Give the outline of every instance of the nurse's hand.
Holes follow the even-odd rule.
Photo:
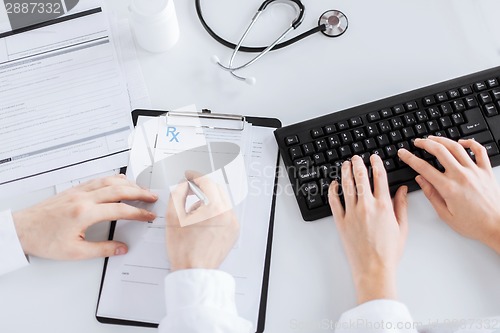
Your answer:
[[[170,263],[173,271],[185,269],[199,268],[204,269],[217,269],[224,260],[229,252],[233,247],[239,235],[239,225],[236,217],[232,210],[231,204],[224,189],[207,178],[196,173],[187,171],[186,178],[195,183],[207,197],[209,201],[206,205],[199,201],[186,210],[186,199],[191,193],[187,182],[182,182],[172,191],[167,212],[166,244]]]
[[[354,156],[351,162],[344,162],[342,169],[342,186],[345,202],[345,209],[341,204],[338,194],[339,184],[335,181],[331,184],[329,192],[329,200],[333,215],[349,261],[351,266],[359,304],[376,299],[396,299],[396,275],[397,267],[403,252],[407,236],[407,187],[398,188],[393,205],[388,186],[387,175],[381,159],[378,155],[371,155],[371,162],[373,173],[374,190],[372,194],[367,169],[359,156]]]
[[[495,177],[485,148],[475,140],[460,140],[458,143],[447,138],[435,137],[429,137],[425,139],[419,139],[415,140],[415,146],[425,150],[436,157],[446,170],[443,174],[428,163],[405,150],[399,150],[399,157],[419,174],[416,180],[442,220],[446,222],[450,227],[462,235],[482,242],[494,249],[500,254],[500,190]],[[470,149],[475,155],[476,163],[468,156],[465,148]]]
[[[13,214],[15,227],[23,249],[26,254],[49,259],[66,260],[75,260],[126,254],[128,245],[115,241],[90,242],[85,239],[86,229],[99,222],[123,219],[143,221],[149,221],[155,218],[153,213],[118,202],[122,200],[155,202],[158,198],[153,194],[128,181],[123,175],[119,175],[88,182],[68,190],[52,198],[32,207]]]

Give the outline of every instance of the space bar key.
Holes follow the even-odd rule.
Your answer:
[[[414,170],[408,167],[406,168],[400,169],[396,171],[390,172],[387,174],[389,186],[391,186],[403,183],[414,179],[418,174],[418,173],[414,171]]]

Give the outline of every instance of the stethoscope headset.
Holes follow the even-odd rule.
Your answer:
[[[223,65],[217,56],[213,56],[211,59],[223,69],[229,72],[236,78],[251,84],[255,84],[256,80],[252,77],[246,78],[236,74],[235,72],[248,67],[257,61],[270,51],[278,50],[291,45],[309,36],[319,32],[328,37],[339,37],[348,29],[348,19],[340,10],[328,10],[321,15],[318,21],[318,25],[299,35],[283,42],[282,41],[291,31],[297,29],[301,24],[304,18],[305,7],[300,0],[268,0],[264,1],[257,11],[241,38],[237,44],[232,43],[222,38],[209,27],[203,16],[200,0],[195,0],[196,11],[200,21],[205,29],[216,41],[225,46],[234,50],[229,62],[228,66]],[[243,42],[261,15],[269,5],[276,3],[284,3],[293,7],[296,12],[296,16],[289,26],[273,43],[268,46],[259,47],[243,46]],[[249,61],[242,65],[234,67],[233,63],[238,51],[259,54]]]

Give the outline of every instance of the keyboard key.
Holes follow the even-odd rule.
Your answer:
[[[417,136],[421,136],[419,137],[426,135],[428,132],[426,127],[425,124],[419,124],[415,125],[415,128]]]
[[[492,89],[492,93],[491,91],[494,100],[496,101],[500,100],[500,89],[494,89],[493,91]]]
[[[329,179],[322,178],[319,182],[319,190],[321,195],[324,196],[328,195],[329,189],[331,182]]]
[[[291,137],[287,137],[285,140],[286,145],[289,146],[298,144],[299,142],[298,136],[289,136]]]
[[[394,161],[391,157],[391,159],[387,159],[383,161],[384,166],[387,172],[397,169]]]
[[[452,127],[447,129],[447,137],[454,140],[458,140],[460,138],[460,134],[457,127]]]
[[[465,135],[467,135],[486,130],[487,129],[487,125],[483,116],[479,108],[468,110],[463,113],[468,122],[460,126],[461,132]]]
[[[311,134],[312,138],[316,138],[320,137],[324,135],[323,129],[319,128],[317,129],[315,129],[311,130]]]
[[[344,144],[349,144],[353,142],[354,141],[352,136],[350,132],[344,132],[340,134],[341,142]]]
[[[417,119],[419,122],[423,122],[429,119],[428,118],[428,117],[426,112],[422,110],[421,111],[417,111],[415,114],[417,118]]]
[[[300,168],[298,171],[298,178],[301,184],[312,181],[319,178],[319,174],[318,169],[314,168],[307,168],[303,167],[305,168]]]
[[[447,116],[439,118],[439,121],[441,128],[445,129],[452,126],[452,120]]]
[[[473,108],[478,106],[478,104],[475,98],[471,96],[467,97],[466,96],[465,100],[467,108]]]
[[[302,168],[309,168],[313,164],[312,160],[310,156],[305,156],[307,157],[304,157],[294,160],[294,164],[297,168],[301,169]]]
[[[391,119],[392,128],[395,129],[400,129],[404,126],[401,118],[400,117],[396,117]]]
[[[359,155],[362,159],[364,163],[364,164],[369,165],[370,163],[370,158],[371,154],[369,152],[365,152]]]
[[[315,140],[316,151],[321,152],[326,151],[328,148],[327,143],[325,139]]]
[[[389,140],[387,136],[388,135],[383,134],[381,135],[376,136],[376,138],[378,146],[383,147],[389,144]]]
[[[463,137],[462,139],[466,140],[473,139],[478,142],[482,144],[489,142],[494,141],[493,137],[491,133],[487,131],[482,131],[484,132],[475,133],[475,134]]]
[[[483,82],[478,82],[473,85],[475,91],[478,92],[482,91],[487,89],[487,87],[485,83]]]
[[[388,118],[392,116],[393,114],[391,110],[392,109],[387,108],[386,109],[382,109],[380,112],[380,114],[382,117],[383,118]]]
[[[349,125],[347,121],[342,121],[337,124],[337,127],[340,132],[341,131],[345,130],[349,128]]]
[[[417,121],[414,115],[415,114],[407,114],[403,117],[406,125],[409,126],[413,125],[417,123]]]
[[[440,105],[440,108],[443,115],[451,115],[453,112],[453,110],[450,104],[449,103],[445,103],[445,104]]]
[[[498,80],[495,78],[487,80],[487,84],[489,88],[494,88],[498,86],[499,86]]]
[[[312,210],[312,209],[319,208],[322,206],[323,206],[323,200],[320,194],[319,193],[315,195],[309,195],[306,197],[306,201],[308,208]]]
[[[379,132],[376,126],[377,125],[367,125],[366,127],[368,136],[371,137],[372,137],[379,134]]]
[[[385,152],[386,156],[391,157],[393,157],[397,155],[397,150],[396,146],[392,145],[388,145],[390,146],[386,146],[384,150],[385,150]]]
[[[436,131],[434,134],[434,136],[441,137],[446,137],[446,132],[441,130],[442,131]]]
[[[312,158],[315,164],[319,166],[320,165],[325,163],[326,162],[325,157],[326,156],[322,153],[317,153],[312,155]]]
[[[461,94],[464,96],[471,94],[473,92],[471,86],[464,86],[460,88]]]
[[[478,95],[478,97],[479,101],[483,104],[487,104],[492,102],[493,101],[489,93],[488,92],[484,92]]]
[[[366,149],[370,151],[376,149],[377,147],[375,139],[371,138],[369,138],[364,140],[364,144],[366,148]]]
[[[300,191],[304,196],[315,195],[317,195],[319,192],[319,188],[317,183],[315,182],[309,182],[300,187]]]
[[[364,152],[365,150],[363,144],[360,142],[356,142],[352,144],[352,149],[353,153],[358,155]]]
[[[359,117],[354,117],[350,119],[349,122],[351,126],[351,127],[355,127],[363,125],[363,122],[361,118]]]
[[[439,161],[439,160],[436,159],[432,161],[433,166],[438,170],[441,172],[444,172],[445,170],[445,169]]]
[[[484,110],[485,114],[487,117],[491,117],[497,115],[498,115],[498,111],[495,105],[493,104],[488,104],[484,106]]]
[[[392,143],[396,143],[402,140],[403,139],[402,135],[400,131],[396,130],[397,131],[391,131],[389,134],[390,139]]]
[[[458,89],[453,89],[448,91],[448,95],[450,99],[455,99],[459,97],[460,97],[460,93],[459,93]]]
[[[418,105],[416,101],[410,101],[405,104],[405,107],[407,111],[414,111],[418,109]],[[397,112],[396,114],[398,114]]]
[[[367,118],[369,122],[373,122],[377,121],[381,119],[379,113],[377,112],[372,112],[367,115]]]
[[[402,133],[405,139],[411,139],[415,137],[415,133],[412,127],[405,127],[407,128],[403,128]]]
[[[436,102],[434,97],[432,96],[426,96],[428,97],[424,97],[422,101],[423,101],[424,106],[430,106],[432,105],[436,103],[434,102]]]
[[[390,172],[387,174],[388,182],[390,186],[397,185],[414,179],[418,174],[412,169],[408,167],[405,168]]]
[[[459,99],[452,102],[453,110],[454,108],[455,112],[461,112],[467,109],[466,108],[466,107],[463,101],[464,100]]]
[[[303,156],[302,152],[299,146],[295,146],[297,147],[292,147],[289,149],[289,153],[292,160],[294,160]]]
[[[336,132],[336,128],[335,125],[328,125],[324,127],[324,132],[327,136],[328,135],[332,134]]]
[[[339,158],[338,154],[336,150],[332,149],[333,150],[327,150],[326,153],[326,160],[329,162],[335,161],[335,160],[339,159]]]
[[[383,150],[384,149],[379,149],[381,148],[374,150],[372,153],[379,156],[382,160],[383,159],[385,158],[385,154]]]
[[[491,156],[497,155],[499,154],[499,150],[497,145],[495,143],[491,142],[492,143],[488,143],[484,144],[485,149],[486,148],[488,155],[488,156],[492,157]]]
[[[447,101],[448,99],[448,98],[447,94],[443,92],[444,93],[439,93],[435,95],[436,100],[441,103]]]
[[[361,128],[353,130],[354,138],[357,141],[359,141],[365,138],[366,136],[364,130]]]
[[[398,150],[401,149],[405,149],[409,151],[411,150],[410,146],[408,142],[409,141],[404,141],[397,143],[397,145],[396,146]]]
[[[432,107],[428,109],[427,110],[429,115],[431,119],[436,119],[442,116],[438,108],[436,107]]]
[[[349,146],[343,146],[339,148],[340,158],[344,159],[352,156],[352,152]]]
[[[328,137],[328,143],[330,148],[336,148],[340,147],[341,144],[338,136],[336,135]]]
[[[431,120],[426,123],[428,128],[429,132],[434,132],[439,130],[440,129],[437,121],[433,120]]]
[[[405,110],[403,106],[404,105],[397,105],[393,107],[392,106],[392,110],[395,115],[397,115],[401,114],[405,112]]]
[[[312,143],[307,143],[302,145],[302,148],[305,155],[310,155],[315,153],[315,151],[314,147]]]
[[[386,133],[390,131],[391,131],[391,127],[388,121],[381,121],[380,123],[379,121],[379,126],[380,130],[382,133]]]
[[[328,179],[332,179],[336,177],[340,177],[341,173],[341,169],[330,164],[326,164],[328,165],[323,165],[319,167],[320,177],[326,178]]]
[[[453,113],[451,117],[453,122],[455,125],[459,125],[465,123],[465,121],[462,115],[463,114],[457,113]]]

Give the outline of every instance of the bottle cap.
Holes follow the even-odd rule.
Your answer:
[[[168,0],[132,0],[130,5],[129,10],[137,16],[137,18],[148,20],[160,18],[166,16],[172,1]]]

